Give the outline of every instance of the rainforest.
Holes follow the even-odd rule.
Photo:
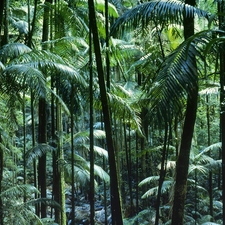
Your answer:
[[[52,0],[1,0],[0,9],[0,225],[164,225],[225,225],[225,121],[225,0]]]

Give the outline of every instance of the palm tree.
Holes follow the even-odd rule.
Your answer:
[[[187,26],[187,21],[190,20],[194,21],[194,15],[197,14],[197,15],[207,17],[207,13],[192,6],[194,2],[184,5],[183,3],[174,1],[154,1],[141,4],[126,12],[116,21],[112,28],[112,34],[121,32],[125,27],[136,27],[140,24],[142,27],[146,27],[148,24],[159,25],[163,28],[167,25],[168,22],[179,24],[183,22],[184,28],[184,37],[187,38],[191,35],[193,35],[193,29],[194,23],[188,23],[190,27]],[[184,202],[186,194],[186,186],[189,161],[189,156],[195,121],[197,107],[198,87],[196,68],[195,57],[191,52],[192,56],[186,56],[190,63],[182,66],[184,69],[181,74],[182,78],[186,73],[188,77],[192,73],[190,87],[189,86],[187,105],[182,137],[180,151],[177,161],[177,169],[176,182],[174,196],[174,200],[172,220],[172,224],[183,224]],[[170,92],[170,100],[163,96],[163,99],[159,100],[159,93],[164,90],[157,88],[162,85],[162,80],[166,77],[170,80],[173,77],[167,77],[170,73],[174,77],[173,71],[166,60],[164,69],[162,65],[159,75],[156,78],[157,85],[152,88],[151,100],[156,100],[154,107],[162,106],[164,110],[164,116],[166,111],[168,116],[173,109],[168,107],[168,103],[171,103],[172,98],[172,104],[176,108],[178,106],[173,104],[181,101],[175,101]],[[171,88],[178,91],[174,85],[182,83],[183,88],[179,89],[185,90],[184,83],[180,81],[171,83]],[[186,52],[185,47],[183,48],[184,52]],[[169,87],[164,91],[167,92]]]
[[[89,0],[88,2],[89,8],[89,18],[92,29],[91,31],[93,35],[93,43],[95,51],[95,55],[98,60],[96,61],[98,74],[99,84],[101,99],[103,113],[104,119],[104,124],[106,132],[107,147],[108,149],[109,156],[110,176],[110,181],[111,201],[112,223],[113,224],[123,224],[120,200],[118,181],[117,172],[117,168],[115,156],[115,151],[112,136],[111,118],[106,89],[102,63],[101,56],[99,41],[98,30],[96,21],[96,17],[95,13],[94,4],[93,0]]]

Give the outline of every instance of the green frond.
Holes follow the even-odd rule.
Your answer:
[[[153,196],[157,195],[158,190],[158,186],[156,187],[154,187],[145,192],[141,197],[141,199],[144,199],[150,197],[148,196]]]
[[[94,150],[94,152],[95,152],[100,156],[105,156],[103,157],[108,158],[108,151],[98,146],[93,146]]]
[[[213,206],[215,209],[222,210],[223,204],[221,201],[218,201],[214,200],[213,202]]]
[[[182,105],[184,105],[187,94],[191,94],[193,89],[197,87],[198,83],[198,71],[195,70],[196,66],[195,67],[196,59],[198,66],[202,64],[201,62],[205,60],[202,49],[205,44],[210,40],[211,36],[206,32],[200,32],[187,40],[174,50],[172,54],[168,55],[163,63],[162,62],[161,68],[154,80],[154,83],[152,87],[146,95],[145,98],[149,98],[149,103],[152,110],[156,107],[165,115],[169,115],[174,111],[179,113]]]
[[[207,164],[206,163],[206,167],[209,169],[207,170],[217,170],[221,168],[222,166],[222,160],[212,160]]]
[[[23,54],[27,53],[32,51],[29,47],[21,43],[9,43],[11,44],[4,45],[0,51],[0,60],[3,64],[7,63],[12,60]]]
[[[100,156],[105,156],[103,157],[108,158],[108,151],[98,146],[93,146],[94,152],[98,154]],[[89,151],[90,149],[90,145],[82,145],[82,147],[83,147]]]
[[[41,203],[42,204],[53,207],[58,207],[56,208],[60,209],[62,208],[60,204],[54,200],[49,198],[39,198],[35,199],[29,200],[23,203],[25,207],[28,207],[36,205]]]
[[[209,17],[208,13],[195,7],[191,6],[180,1],[174,0],[153,0],[148,2],[140,4],[135,7],[131,9],[126,11],[123,15],[119,17],[113,25],[111,29],[111,34],[114,35],[122,32],[126,29],[134,29],[140,26],[143,28],[150,24],[152,22],[154,27],[156,22],[157,25],[165,25],[173,23],[174,24],[182,24],[184,14],[187,18],[192,18],[196,15],[200,17],[204,17],[208,18]]]
[[[95,164],[94,167],[94,174],[99,177],[99,178],[103,180],[107,183],[109,183],[110,179],[109,175],[99,166]]]
[[[69,37],[65,37],[58,39],[49,41],[49,44],[54,44],[53,52],[56,54],[58,54],[62,57],[68,57],[68,54],[72,56],[71,57],[76,57],[76,63],[76,68],[79,69],[83,67],[87,64],[87,60],[81,57],[77,57],[76,56],[76,55],[83,56],[88,53],[89,47],[88,43],[82,38],[78,37],[74,37],[68,36]]]
[[[50,74],[60,78],[60,82],[62,83],[68,80],[70,80],[70,82],[75,82],[80,84],[84,86],[87,86],[87,84],[85,80],[78,71],[74,68],[65,64],[51,61],[49,61],[46,59],[47,60],[39,61],[34,61],[29,63],[29,65],[40,70],[44,72],[50,73]]]
[[[108,4],[108,10],[109,16],[116,18],[118,17],[118,13],[116,8],[113,4],[109,3]],[[95,0],[95,8],[100,11],[104,13],[105,11],[105,1],[103,0]]]
[[[171,169],[175,169],[176,167],[176,161],[172,161],[170,160],[168,161],[167,161],[165,166],[166,168],[164,169],[168,170]],[[160,171],[161,168],[161,162],[157,167]]]
[[[133,129],[137,130],[139,134],[143,136],[141,129],[141,122],[139,116],[137,115],[137,111],[133,108],[128,104],[128,99],[126,99],[126,100],[116,95],[111,93],[107,93],[110,101],[110,104],[112,108],[112,112],[115,113],[116,116],[119,116],[120,119],[122,115],[124,119],[125,118],[129,118],[129,122],[131,125]]]
[[[70,109],[69,111],[68,107],[60,96],[58,95],[57,94],[54,90],[50,89],[49,90],[54,96],[57,100],[60,105],[61,105],[63,110],[64,110],[64,113],[65,111],[67,115],[70,115]]]
[[[198,191],[206,195],[208,195],[208,190],[201,186],[197,185],[196,184],[196,180],[190,179],[188,178],[187,182],[189,186],[193,188],[197,188]]]
[[[38,143],[40,144],[37,144],[32,148],[26,152],[26,156],[25,156],[27,161],[26,161],[28,165],[33,162],[34,159],[36,159],[49,152],[51,152],[55,151],[55,148],[47,144],[43,143]]]
[[[208,173],[208,169],[204,166],[200,165],[197,165],[191,164],[189,167],[188,173],[190,174],[191,173],[195,171],[195,170],[205,175]]]
[[[87,131],[82,131],[78,132],[75,134],[74,135],[74,142],[75,144],[79,143],[83,143],[90,140],[89,139],[90,134],[89,130],[85,130]],[[105,131],[96,129],[94,129],[93,132],[94,138],[99,139],[103,139],[107,136],[105,136]]]
[[[28,195],[30,195],[34,193],[39,193],[39,191],[34,186],[27,184],[23,184],[19,185],[16,185],[5,190],[0,193],[0,196],[3,198],[8,198],[10,199],[16,197],[14,198],[22,197],[24,194],[25,193]]]
[[[41,71],[26,64],[21,64],[17,65],[13,65],[6,67],[1,76],[2,86],[3,91],[9,94],[14,90],[14,94],[24,90],[29,89],[28,88],[34,92],[36,96],[43,97],[46,95],[46,84],[45,79]]]
[[[212,222],[205,222],[200,225],[220,225],[220,224]]]
[[[216,152],[221,149],[222,145],[222,143],[220,142],[216,143],[215,143],[209,146],[202,150],[201,154],[208,153],[206,152],[212,151],[212,152],[216,151]]]
[[[159,180],[159,176],[151,176],[147,178],[146,178],[139,183],[138,186],[140,187],[146,184],[157,181]]]
[[[5,67],[1,61],[0,62],[0,74],[5,68]]]
[[[15,58],[11,61],[9,65],[20,64],[25,64],[35,62],[40,62],[40,64],[42,64],[47,65],[43,63],[45,62],[44,61],[52,62],[54,63],[65,64],[64,60],[60,57],[60,56],[48,51],[44,50],[33,50],[29,52],[28,52],[25,54],[19,56]],[[36,67],[38,67],[37,65]]]
[[[154,187],[150,189],[146,192],[143,194],[141,198],[144,199],[149,197],[150,196],[154,196],[158,194],[158,186]],[[171,186],[173,182],[172,180],[165,180],[162,185],[161,192],[161,193],[165,193]]]

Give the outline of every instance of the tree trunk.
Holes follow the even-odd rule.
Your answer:
[[[197,109],[198,91],[198,82],[197,71],[196,73],[196,82],[192,90],[192,93],[188,95],[185,119],[183,127],[183,134],[182,132],[180,151],[177,159],[176,170],[176,180],[174,192],[173,208],[172,217],[172,225],[182,225],[184,217],[184,210],[185,202],[187,187],[187,179],[188,175],[189,159],[193,135]],[[184,12],[184,22],[183,20],[184,28],[184,35],[185,39],[186,39],[194,34],[194,18],[187,17]],[[185,3],[190,5],[195,6],[195,0],[186,0]]]
[[[38,143],[47,143],[47,128],[46,99],[44,98],[40,98],[39,101],[39,118],[38,137]],[[44,154],[39,158],[38,169],[38,185],[40,189],[41,195],[42,198],[46,198],[46,154]],[[42,42],[44,42],[48,40],[49,30],[49,9],[50,8],[46,7],[44,9],[43,28],[42,38]],[[47,216],[47,211],[46,213],[47,208],[45,204],[41,204],[41,217],[44,218]],[[50,0],[46,0],[47,3]],[[45,49],[44,45],[42,49]]]
[[[157,225],[159,224],[160,210],[161,191],[165,176],[166,172],[165,164],[166,162],[167,149],[168,133],[168,124],[165,124],[165,129],[164,142],[162,152],[161,166],[160,171],[159,181],[157,197],[156,204],[156,212],[155,225]]]
[[[0,5],[1,5],[1,9],[0,10],[2,10],[2,15],[0,15],[0,16],[3,16],[3,12],[5,9],[5,13],[4,17],[1,17],[1,20],[4,19],[2,24],[2,21],[1,22],[1,26],[3,24],[4,22],[4,33],[2,38],[1,43],[2,46],[6,44],[8,44],[9,40],[9,33],[8,29],[9,25],[9,0],[3,0],[3,1]]]
[[[188,96],[186,111],[185,121],[184,123],[182,136],[180,150],[179,155],[177,160],[176,171],[176,180],[174,194],[173,206],[172,221],[172,225],[182,225],[183,223],[184,213],[184,209],[187,187],[187,180],[189,163],[189,159],[192,140],[196,116],[197,106],[198,89],[196,86],[193,91],[192,96]]]
[[[2,190],[3,171],[4,155],[4,152],[2,148],[0,146],[0,194]],[[4,223],[4,219],[3,210],[4,210],[3,206],[3,202],[1,196],[0,197],[0,224],[3,225]],[[0,143],[2,143],[2,138],[0,133]]]
[[[46,101],[44,98],[40,98],[42,99],[39,99],[39,118],[38,137],[38,143],[42,144],[43,143],[47,143],[47,135],[46,108]],[[46,154],[44,154],[39,158],[38,171],[38,185],[40,190],[41,196],[41,198],[46,198]],[[42,219],[43,217],[44,219],[47,215],[46,210],[47,208],[45,204],[41,204],[41,208],[40,210]]]
[[[57,162],[58,166],[59,178],[59,203],[61,206],[60,223],[58,224],[62,225],[66,225],[65,203],[65,188],[64,169],[64,157],[62,135],[63,135],[62,122],[62,107],[59,102],[56,103],[57,107],[57,111],[56,122],[58,136],[57,145],[58,157]]]
[[[93,121],[94,117],[93,116],[93,77],[92,58],[92,44],[91,25],[89,20],[89,41],[90,45],[89,56],[89,61],[90,65],[89,70],[89,87],[90,107],[90,150],[90,193],[89,197],[90,203],[90,224],[93,225],[95,224],[95,218],[94,220],[95,214],[95,199],[94,201],[95,194],[94,175],[94,150],[93,146],[94,146]]]
[[[6,0],[2,0],[0,6],[0,34],[2,34],[2,27],[3,27],[5,26],[2,24],[6,24],[2,22],[4,21],[4,16],[3,18],[5,6],[6,2]],[[1,38],[0,43],[0,48],[4,43],[3,38]]]
[[[223,42],[220,47],[220,126],[221,138],[222,146],[221,150],[222,158],[222,192],[223,212],[223,224],[225,224],[225,103],[224,105],[225,97],[225,92],[224,88],[225,84],[225,55],[224,51],[225,45]],[[219,24],[219,29],[225,31],[225,19],[223,15],[225,8],[225,4],[224,0],[218,2],[218,6]]]
[[[113,138],[111,122],[111,115],[106,91],[104,74],[103,69],[101,57],[100,47],[96,20],[94,4],[93,0],[88,0],[89,10],[89,17],[92,29],[93,39],[94,46],[96,59],[97,67],[98,76],[100,91],[102,107],[104,120],[104,124],[106,133],[106,137],[108,150],[109,165],[110,171],[110,181],[111,201],[112,223],[114,225],[121,225],[123,224],[121,208],[120,198],[118,184],[117,170],[117,166],[115,158],[115,152]]]

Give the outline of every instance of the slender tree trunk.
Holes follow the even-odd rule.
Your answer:
[[[224,51],[225,45],[223,42],[220,47],[220,95],[220,126],[221,138],[222,146],[221,150],[222,158],[222,192],[223,212],[223,224],[225,224],[225,103],[224,105],[225,99],[225,92],[224,88],[225,84],[225,55]],[[218,2],[219,25],[219,28],[224,31],[225,31],[225,19],[223,14],[225,9],[225,1],[223,0]]]
[[[156,203],[156,212],[155,225],[158,225],[159,223],[160,202],[161,196],[161,191],[163,183],[165,177],[166,169],[165,167],[167,147],[168,135],[168,126],[169,125],[165,124],[165,130],[164,143],[162,151],[162,156],[160,172],[159,183],[158,187],[158,191]]]
[[[4,156],[4,152],[2,148],[0,146],[0,194],[2,191],[2,186],[3,174],[3,170]],[[1,196],[0,197],[0,224],[3,225],[4,225],[4,218],[3,209],[4,211],[3,202]],[[0,143],[2,143],[2,137],[0,132]]]
[[[39,101],[39,118],[38,137],[38,143],[47,143],[47,118],[46,109],[47,111],[46,103],[46,99],[44,98],[40,98]],[[38,185],[40,188],[41,196],[42,198],[46,198],[46,154],[44,154],[39,158],[38,171]],[[43,28],[42,38],[42,42],[44,42],[48,40],[49,30],[49,9],[50,8],[46,7],[44,9]],[[41,217],[44,218],[47,216],[47,208],[45,204],[41,204]],[[46,0],[46,2],[50,2],[51,0],[50,1]],[[43,46],[43,49],[45,49],[45,46]]]
[[[26,103],[25,92],[23,92],[23,107],[22,105],[23,109],[23,168],[24,184],[28,183],[27,182],[27,178],[26,173],[27,173],[26,166]],[[26,194],[24,191],[24,202],[26,202]]]
[[[88,0],[89,10],[89,18],[91,22],[92,31],[93,37],[93,41],[95,52],[97,66],[99,85],[103,112],[104,122],[106,134],[108,153],[110,172],[110,183],[111,199],[112,225],[122,225],[123,223],[122,216],[120,199],[118,182],[117,171],[117,166],[115,158],[115,152],[113,138],[111,122],[111,117],[105,84],[105,81],[103,69],[101,57],[100,47],[96,20],[94,4],[93,0]]]
[[[35,29],[36,24],[37,8],[38,0],[34,0],[34,6],[33,17],[31,21],[30,14],[30,8],[28,4],[28,8],[29,12],[28,17],[28,27],[29,25],[27,40],[27,45],[30,47],[32,47],[32,39]],[[27,2],[30,3],[30,1]]]
[[[32,89],[31,91],[31,101],[30,105],[31,109],[31,118],[32,124],[31,122],[32,129],[31,127],[32,139],[32,147],[35,147],[35,127],[34,110],[34,94]],[[37,163],[35,158],[33,161],[33,165],[34,181],[34,185],[38,190],[38,186],[37,171]],[[38,209],[39,209],[38,205],[35,205],[35,212],[38,216]],[[38,197],[38,195],[36,192],[35,194],[35,199],[39,198]]]
[[[5,13],[4,17],[2,17],[1,19],[3,18],[4,24],[4,33],[2,38],[1,43],[2,46],[8,43],[9,41],[9,0],[3,0],[2,5],[3,3],[3,9],[0,9],[6,12]],[[2,23],[1,24],[2,26]]]
[[[71,106],[70,110],[71,124],[71,163],[72,179],[72,195],[71,202],[72,200],[71,217],[71,224],[75,224],[75,173],[74,168],[75,164],[74,159],[75,154],[74,143],[74,116],[73,112],[74,108],[74,86],[75,85],[71,84]]]
[[[46,105],[46,101],[44,98],[40,98],[42,99],[39,99],[39,118],[38,137],[38,143],[42,144],[43,143],[47,143],[47,130]],[[41,198],[46,198],[46,154],[44,154],[39,158],[38,173],[38,185],[40,190],[41,196]],[[43,217],[44,219],[47,215],[46,209],[47,209],[45,204],[41,204],[41,208],[40,210],[42,219]]]
[[[206,92],[206,110],[207,126],[207,144],[209,147],[211,143],[211,139],[210,124],[210,115],[209,100],[209,96]],[[212,177],[212,171],[210,168],[209,172],[209,176],[208,180],[209,186],[209,198],[210,202],[209,200],[210,206],[210,214],[212,217],[213,219],[213,190],[212,183],[213,185],[212,180],[213,182]],[[211,158],[211,151],[209,151],[209,155]]]
[[[135,185],[136,203],[136,214],[138,214],[139,210],[139,185],[138,187],[139,181],[139,139],[137,131],[136,134],[136,155],[135,159],[136,159],[135,165],[136,163],[135,174],[135,181],[136,179],[135,183],[136,181]]]
[[[131,159],[130,150],[130,127],[129,130],[129,136],[127,141],[126,126],[125,121],[123,125],[124,127],[124,137],[125,147],[126,163],[127,179],[129,191],[129,197],[130,201],[129,210],[129,216],[132,216],[133,214],[133,203],[132,188],[131,165],[131,161],[130,157]],[[129,146],[128,144],[129,141]]]
[[[0,35],[2,30],[3,25],[3,21],[4,19],[3,14],[5,6],[5,4],[6,0],[2,0],[0,6]]]
[[[184,209],[187,187],[187,180],[189,163],[189,159],[192,140],[196,116],[197,106],[198,89],[196,86],[193,91],[192,96],[188,96],[186,111],[185,121],[184,123],[182,136],[180,150],[177,161],[176,170],[176,180],[174,194],[173,206],[172,221],[172,225],[182,225],[183,223],[184,213]]]
[[[172,217],[172,225],[182,225],[184,217],[184,210],[185,202],[187,187],[187,179],[188,175],[189,159],[193,135],[197,109],[198,89],[198,82],[197,71],[196,74],[196,82],[192,90],[192,93],[188,95],[186,110],[185,119],[183,127],[183,134],[182,132],[180,151],[178,156],[176,168],[176,180],[174,194],[173,208]],[[184,26],[184,35],[185,39],[186,39],[194,34],[194,18],[186,17],[185,13],[183,22]],[[190,5],[195,6],[195,0],[186,0],[185,3]]]
[[[66,225],[66,221],[65,204],[65,189],[64,170],[64,157],[62,136],[63,132],[62,125],[62,107],[59,102],[58,104],[57,102],[57,110],[56,123],[58,135],[57,147],[58,155],[58,160],[57,165],[58,163],[59,179],[59,203],[61,206],[60,223],[58,224],[62,225]]]
[[[93,83],[93,78],[92,59],[92,41],[91,24],[89,24],[89,41],[90,45],[89,60],[89,88],[90,106],[90,193],[89,197],[90,201],[90,224],[93,225],[95,224],[95,219],[94,221],[95,213],[95,201],[94,199],[95,195],[94,174],[94,148],[93,150],[94,142],[94,138],[93,131],[94,133],[93,126]]]

